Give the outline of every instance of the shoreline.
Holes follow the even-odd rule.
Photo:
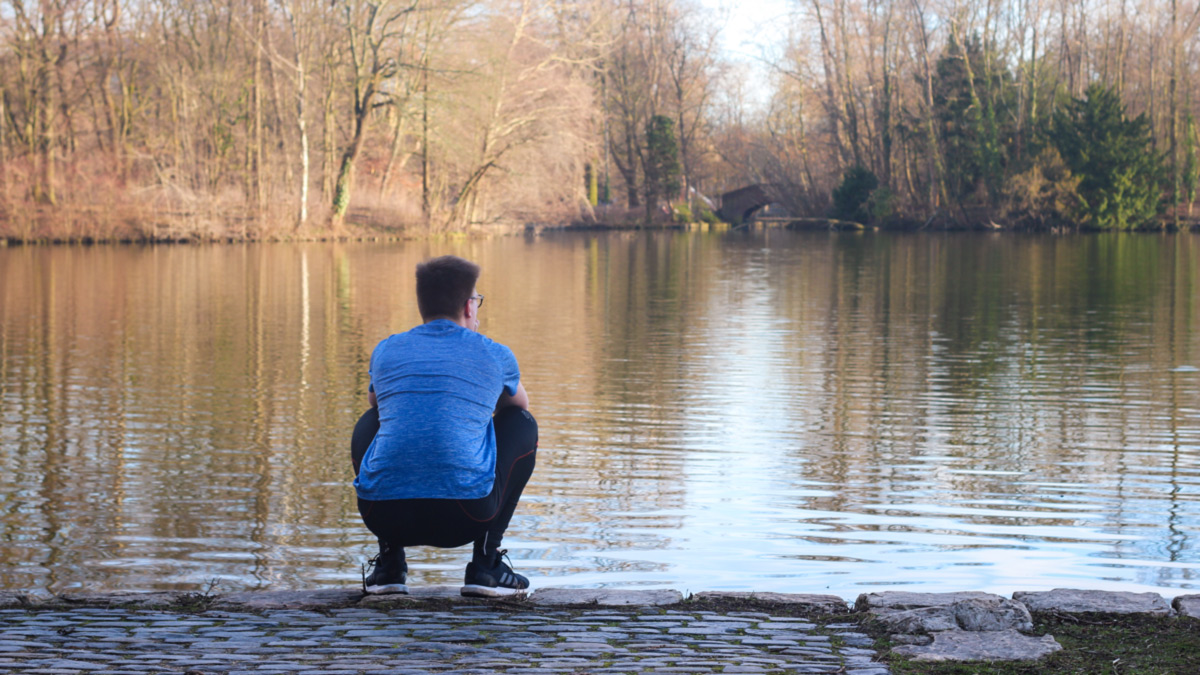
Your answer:
[[[295,244],[314,243],[381,243],[388,242],[487,239],[492,237],[537,236],[560,234],[618,232],[690,232],[735,231],[773,228],[794,231],[863,234],[891,233],[898,234],[992,234],[1060,236],[1090,236],[1104,234],[1160,235],[1200,234],[1200,222],[1176,228],[1165,227],[1124,230],[1074,229],[1034,229],[1011,227],[974,227],[965,225],[933,228],[900,226],[894,227],[874,225],[869,226],[826,219],[796,218],[791,223],[753,222],[736,225],[724,223],[613,224],[593,223],[586,224],[493,226],[468,230],[434,233],[402,230],[386,234],[378,232],[332,233],[247,236],[98,237],[94,236],[21,238],[9,235],[0,235],[0,248],[47,246],[152,246],[222,244],[227,245],[277,243]]]

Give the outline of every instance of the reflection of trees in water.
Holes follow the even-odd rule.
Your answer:
[[[539,555],[604,570],[636,564],[594,552],[678,548],[711,474],[723,476],[724,498],[772,500],[832,532],[921,528],[920,506],[944,506],[939,523],[1004,527],[1067,526],[1119,536],[1109,556],[1190,563],[1198,558],[1187,532],[1200,518],[1195,497],[1199,397],[1193,372],[1170,372],[1180,365],[1200,366],[1196,306],[1198,250],[1190,237],[865,236],[762,231],[717,234],[623,233],[364,245],[124,248],[16,248],[0,251],[0,548],[8,564],[0,573],[0,585],[13,588],[98,582],[107,586],[196,588],[215,576],[237,585],[345,578],[373,545],[358,521],[346,458],[349,430],[365,404],[368,356],[379,339],[417,324],[412,275],[415,263],[431,254],[458,253],[483,264],[484,331],[515,349],[542,428],[542,454],[513,532]],[[460,573],[464,554],[424,550],[413,558],[451,580]],[[1164,586],[1189,577],[1188,569],[1149,568]],[[872,515],[852,525],[829,514]],[[873,515],[888,505],[904,516]]]
[[[310,319],[319,328],[308,335],[313,351],[330,357],[309,360],[305,381],[335,385],[299,389],[296,354],[300,354],[299,249],[170,247],[79,250],[63,248],[32,249],[36,256],[6,256],[5,335],[11,340],[20,322],[46,329],[13,347],[42,361],[30,378],[41,390],[24,400],[43,413],[20,416],[11,433],[19,440],[15,452],[30,467],[15,472],[18,495],[37,491],[43,542],[6,559],[47,565],[48,581],[4,583],[24,588],[51,583],[60,591],[91,578],[113,585],[192,588],[230,573],[223,561],[238,560],[246,567],[234,584],[294,576],[293,561],[279,551],[301,544],[296,535],[338,521],[352,504],[345,492],[325,489],[332,481],[343,482],[347,469],[340,451],[355,389],[337,384],[353,380],[347,349],[335,305],[309,307]],[[335,298],[337,248],[320,246],[308,259],[319,297]],[[107,556],[126,561],[121,567],[92,572]],[[10,521],[4,529],[31,527]]]
[[[1180,303],[1178,297],[1191,298],[1198,267],[1192,240],[1104,237],[1083,240],[959,237],[837,237],[826,260],[801,257],[776,271],[772,288],[800,289],[781,305],[805,311],[795,316],[795,353],[809,359],[817,345],[819,367],[797,369],[797,391],[821,392],[807,402],[826,426],[805,443],[831,456],[808,466],[824,482],[839,486],[838,495],[809,502],[809,509],[852,510],[864,503],[966,505],[974,500],[1002,499],[1011,515],[962,515],[968,523],[1056,524],[1074,523],[1186,548],[1176,523],[1189,510],[1177,490],[1166,491],[1150,474],[1165,468],[1167,457],[1154,442],[1166,416],[1197,407],[1196,393],[1173,390],[1169,370],[1195,361],[1193,300]],[[1114,504],[1102,493],[1055,492],[1046,483],[1113,485]],[[1105,513],[1103,521],[1071,520],[1079,511]],[[1179,550],[1148,558],[1178,559]],[[1147,532],[1161,529],[1169,521],[1162,538]],[[1127,512],[1131,503],[1144,512]],[[1179,479],[1172,463],[1171,482]]]
[[[612,547],[663,548],[669,541],[669,533],[679,527],[685,497],[683,468],[685,448],[679,402],[689,355],[683,347],[691,310],[704,287],[692,278],[705,268],[699,259],[704,255],[705,238],[676,234],[595,237],[583,242],[582,273],[588,281],[582,295],[571,304],[582,316],[580,323],[595,340],[593,352],[581,357],[594,368],[586,404],[594,414],[585,423],[589,431],[586,449],[566,449],[582,464],[583,474],[598,482],[596,509],[578,515],[601,549]],[[629,537],[609,530],[625,526],[611,518],[613,513],[625,514],[621,521],[635,520],[642,532],[642,542],[629,541]]]

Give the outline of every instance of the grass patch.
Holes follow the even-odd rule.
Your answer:
[[[1092,614],[1072,615],[1034,614],[1034,635],[1052,635],[1064,649],[1037,662],[990,662],[944,663],[918,662],[894,656],[887,658],[895,675],[1176,675],[1200,673],[1200,621],[1187,617],[1164,617],[1144,615],[1104,615]],[[892,646],[882,637],[876,645],[882,649]]]

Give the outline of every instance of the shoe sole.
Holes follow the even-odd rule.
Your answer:
[[[528,593],[528,589],[520,589],[500,587],[493,587],[469,584],[463,586],[460,590],[460,594],[465,597],[485,597],[489,598],[502,597],[507,597],[519,594],[524,594]]]
[[[383,585],[374,585],[366,587],[366,593],[370,595],[405,594],[409,594],[406,584],[385,584]]]

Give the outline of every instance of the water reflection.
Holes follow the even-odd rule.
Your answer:
[[[1179,592],[1197,587],[1200,553],[1191,534],[1200,522],[1200,349],[1197,284],[1200,250],[1191,237],[864,236],[765,232],[568,235],[433,243],[0,249],[0,551],[2,588],[200,588],[215,579],[222,589],[353,584],[372,543],[358,520],[349,483],[348,431],[365,403],[366,361],[378,339],[416,324],[412,267],[426,256],[456,252],[485,267],[483,329],[516,351],[542,428],[540,465],[506,542],[535,584],[830,592],[848,597],[882,587],[1006,592],[1064,586]],[[457,583],[466,554],[422,549],[410,555],[414,583]]]

